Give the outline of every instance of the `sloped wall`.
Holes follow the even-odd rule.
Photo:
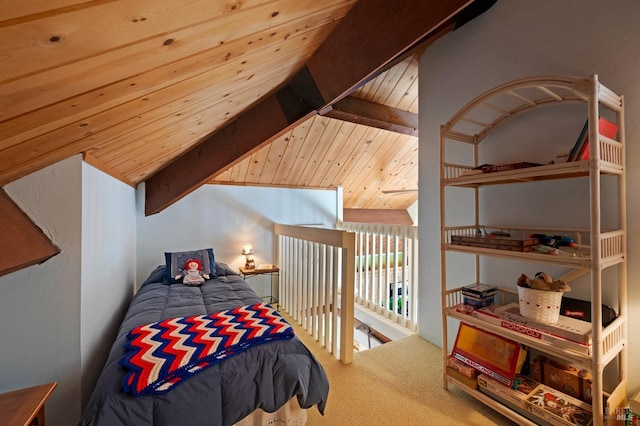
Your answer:
[[[6,190],[12,198],[63,252],[40,265],[31,266],[0,278],[0,335],[3,343],[0,347],[0,392],[51,382],[58,382],[58,386],[50,398],[51,409],[47,409],[47,419],[53,425],[61,425],[72,416],[79,416],[80,411],[81,373],[80,333],[81,257],[81,157],[75,156],[7,185]]]
[[[90,396],[96,377],[104,362],[122,315],[134,288],[135,248],[135,194],[133,189],[83,163],[80,156],[75,156],[7,185],[7,192],[63,252],[42,264],[29,267],[0,278],[0,392],[51,382],[59,383],[47,404],[47,423],[53,426],[75,424],[79,420],[83,404]]]

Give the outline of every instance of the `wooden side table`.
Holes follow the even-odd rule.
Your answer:
[[[270,268],[262,268],[258,267],[256,268],[248,269],[244,267],[240,267],[240,273],[243,278],[247,279],[248,277],[260,275],[270,275],[271,279],[271,294],[261,298],[269,298],[269,303],[274,303],[277,305],[279,304],[278,300],[274,295],[274,278],[277,279],[279,278],[279,268],[275,265],[270,265]]]
[[[0,394],[0,425],[7,426],[45,426],[44,413],[45,403],[58,383],[54,382],[52,383],[44,384]]]

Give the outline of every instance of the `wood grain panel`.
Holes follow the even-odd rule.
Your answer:
[[[8,0],[4,0],[0,9],[0,27],[16,25],[26,22],[41,19],[44,17],[58,14],[67,13],[70,11],[85,8],[90,8],[103,3],[111,2],[117,0],[95,0],[91,1],[77,0],[58,0],[38,1]]]
[[[283,56],[295,57],[295,51],[299,49],[291,40],[297,40],[299,45],[315,46],[330,32],[339,16],[338,12],[346,12],[342,8],[337,11],[324,10],[283,23],[281,28],[263,24],[263,28],[249,33],[241,21],[232,20],[227,26],[189,30],[194,47],[188,49],[181,47],[190,45],[185,35],[181,42],[163,46],[166,36],[103,54],[98,58],[68,64],[44,73],[28,75],[21,79],[3,84],[0,99],[0,122],[31,110],[36,110],[31,119],[18,117],[17,123],[7,125],[3,130],[7,132],[5,138],[9,146],[14,135],[16,143],[42,133],[53,130],[49,122],[58,125],[63,120],[67,124],[124,102],[185,80],[192,79],[232,60],[240,66],[229,73],[245,71],[250,75],[257,69],[265,70],[261,62],[251,62],[247,56],[272,48]],[[264,9],[248,17],[256,19],[272,9]],[[202,39],[216,41],[203,46],[198,41]],[[146,67],[144,75],[138,74]],[[46,107],[46,115],[40,109]]]
[[[387,105],[393,106],[400,109],[417,113],[417,111],[411,111],[406,104],[408,102],[413,103],[417,96],[417,91],[410,91],[412,84],[417,83],[419,63],[419,55],[414,55],[404,60],[401,66],[393,67],[397,70],[396,79],[388,84],[386,89],[382,89],[375,94],[382,97],[377,102]],[[386,93],[384,97],[381,96],[382,93]]]
[[[264,148],[252,153],[250,157],[248,162],[249,166],[244,181],[250,184],[256,184],[260,182],[260,178],[262,174],[265,164],[269,154],[269,146],[265,146]]]
[[[294,186],[298,185],[299,180],[308,164],[312,160],[313,153],[327,126],[330,119],[319,116],[314,116],[309,130],[296,155],[295,161],[290,165],[289,176]]]
[[[282,185],[287,186],[289,181],[289,176],[293,179],[297,179],[297,176],[290,174],[293,167],[298,160],[300,150],[302,149],[310,129],[314,122],[316,117],[315,116],[297,125],[290,134],[287,146],[280,163],[280,166],[276,172],[272,183],[276,185]]]
[[[350,200],[349,205],[358,205],[358,201],[369,188],[377,188],[377,178],[381,173],[383,168],[395,147],[397,141],[401,136],[395,133],[383,131],[387,137],[381,138],[377,138],[376,142],[372,144],[368,148],[368,155],[363,156],[356,167],[359,172],[350,177],[349,183],[344,185],[345,200]]]
[[[272,142],[269,146],[262,148],[264,150],[268,149],[268,154],[266,157],[266,163],[264,166],[259,182],[261,184],[267,184],[272,185],[273,183],[274,177],[279,167],[281,167],[281,161],[288,144],[291,132],[287,132]]]
[[[306,168],[298,182],[315,187],[319,187],[326,186],[328,181],[328,174],[331,168],[331,165],[339,161],[339,156],[341,151],[344,146],[349,145],[349,137],[353,132],[356,125],[352,123],[330,119],[327,129],[323,136],[323,140],[329,140],[333,143],[322,143],[323,149],[317,150],[312,160]]]
[[[349,134],[345,133],[340,137],[335,139],[332,145],[336,145],[339,151],[326,173],[322,185],[331,187],[340,186],[349,181],[348,176],[349,171],[346,167],[346,163],[355,156],[354,152],[359,149],[366,132],[371,129],[361,125],[355,125],[353,131]],[[341,178],[338,177],[342,171],[343,174]],[[348,124],[353,125],[353,122]]]
[[[146,111],[160,112],[163,105],[172,102],[175,106],[172,110],[178,112],[183,105],[194,103],[186,95],[193,94],[197,97],[206,97],[207,90],[218,91],[222,90],[221,96],[227,94],[227,87],[237,85],[242,81],[252,80],[254,76],[237,72],[231,63],[229,71],[219,67],[190,79],[184,80],[153,93],[148,93],[133,101],[125,103],[77,123],[43,135],[28,141],[34,148],[28,149],[22,144],[0,150],[0,161],[4,160],[0,168],[4,174],[13,179],[12,168],[21,169],[26,162],[35,167],[42,167],[36,161],[41,155],[42,151],[50,152],[49,157],[59,160],[82,151],[99,147],[97,143],[85,144],[82,139],[94,136],[98,139],[102,138],[98,133],[120,124],[124,117],[134,117],[134,121],[138,124],[140,114]],[[265,67],[267,76],[271,73],[278,76],[277,85],[294,71],[290,70],[286,71],[275,66]],[[229,75],[233,80],[225,85],[211,86],[210,81],[219,80]],[[256,60],[265,60],[270,53],[272,58],[278,58],[277,52],[262,51],[264,56],[260,55]],[[64,150],[55,158],[51,152],[64,146]],[[147,116],[143,122],[158,121],[152,117]],[[258,94],[253,92],[250,103],[255,101]],[[94,155],[104,161],[99,151],[95,151]],[[124,128],[119,134],[125,135],[130,131]],[[306,57],[295,56],[301,63]],[[254,84],[259,85],[265,82],[258,79]],[[199,138],[190,138],[191,143],[195,143]],[[71,146],[70,141],[80,141],[76,144]],[[124,147],[129,145],[128,141],[123,141]],[[241,63],[243,59],[239,59],[233,63]],[[296,38],[292,38],[291,43],[295,43]],[[172,129],[164,123],[165,128]],[[17,160],[22,162],[16,165]],[[182,148],[188,148],[189,144]]]
[[[376,191],[356,192],[351,204],[361,206],[370,205],[372,201],[378,197],[382,196],[382,190],[389,189],[395,190],[400,189],[407,189],[403,183],[393,173],[397,159],[403,160],[408,155],[416,155],[415,144],[408,143],[405,135],[396,135],[397,139],[386,141],[391,145],[387,154],[387,159],[383,158],[375,165],[375,169],[370,172],[368,176],[365,177],[364,181],[368,187],[377,189]],[[393,160],[389,161],[388,157],[393,157]],[[417,181],[413,187],[417,187]]]
[[[141,163],[149,165],[149,161],[160,156],[163,162],[168,158],[174,158],[193,144],[216,129],[211,127],[211,123],[221,124],[233,119],[249,104],[256,101],[256,94],[263,93],[256,86],[268,87],[274,84],[274,78],[279,85],[284,76],[291,74],[300,64],[287,64],[281,65],[276,61],[269,68],[269,72],[250,78],[250,85],[242,84],[247,77],[240,74],[231,74],[243,90],[235,92],[233,96],[221,91],[219,86],[209,86],[195,93],[200,99],[178,99],[168,104],[150,111],[145,121],[152,122],[154,126],[146,126],[138,129],[138,134],[131,135],[114,149],[114,142],[108,142],[97,156],[108,155],[112,157],[109,161],[122,173],[135,176],[137,182],[147,173],[141,174],[138,167],[128,168],[116,158],[131,158],[131,149],[137,149],[146,160]],[[172,115],[177,113],[181,115],[180,125],[169,127],[165,125],[166,120],[170,120]],[[148,151],[149,144],[160,147],[155,151]],[[135,142],[129,142],[133,135]],[[165,112],[168,108],[170,113]]]
[[[257,27],[276,26],[287,17],[295,17],[295,11],[304,12],[313,10],[309,0],[282,2],[275,4],[273,0],[246,0],[242,2],[212,2],[208,0],[185,0],[178,2],[163,0],[120,0],[120,1],[95,3],[89,8],[78,8],[65,13],[45,15],[38,19],[18,25],[0,27],[0,36],[14,40],[21,35],[21,42],[12,46],[11,54],[6,57],[5,65],[8,72],[3,75],[3,79],[12,80],[20,75],[37,73],[111,52],[119,52],[131,45],[137,52],[144,41],[154,40],[156,45],[162,46],[170,39],[182,46],[174,50],[175,55],[185,56],[221,42],[219,35],[229,30],[241,31],[246,35],[257,31]],[[205,35],[218,27],[217,37],[197,38],[195,34]],[[133,62],[131,72],[135,72],[139,63]],[[158,57],[158,61],[166,61],[172,58]],[[179,53],[183,48],[187,51]]]
[[[385,132],[379,129],[364,127],[365,131],[358,140],[353,141],[354,146],[352,152],[343,164],[339,171],[335,176],[330,185],[334,187],[343,186],[347,182],[351,182],[353,177],[357,175],[361,169],[371,158],[367,148],[374,143],[379,136],[382,138],[385,137]]]
[[[430,1],[401,0],[397,2],[342,0],[226,0],[222,1],[188,0],[178,3],[167,0],[58,0],[21,2],[6,0],[0,11],[0,34],[4,41],[0,48],[0,186],[82,151],[89,163],[130,185],[143,181],[202,140],[240,116],[264,96],[270,96],[319,52],[317,47],[334,37],[333,60],[317,64],[328,80],[344,81],[373,63],[417,23],[415,15],[403,20],[400,30],[395,19],[406,11],[405,7],[429,9],[429,13],[419,17],[420,25],[462,0]],[[212,182],[300,187],[343,187],[352,196],[344,198],[346,208],[351,201],[373,208],[405,208],[417,199],[417,194],[387,195],[380,191],[417,187],[416,154],[397,141],[395,149],[381,148],[390,134],[337,120],[313,117],[219,170]],[[352,95],[416,114],[418,106],[418,63],[421,50],[417,49],[411,57],[394,59],[380,75],[368,75]],[[339,33],[333,31],[360,2],[360,8],[372,8]],[[354,45],[359,47],[350,57],[340,56]]]

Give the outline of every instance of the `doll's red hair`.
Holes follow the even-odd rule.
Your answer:
[[[190,263],[195,262],[198,266],[198,271],[202,270],[202,263],[200,260],[196,259],[190,259],[185,262],[185,269],[189,269],[188,266]]]

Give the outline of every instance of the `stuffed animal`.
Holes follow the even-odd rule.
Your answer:
[[[521,274],[517,281],[517,286],[538,290],[547,291],[566,292],[571,290],[570,286],[563,280],[553,280],[551,276],[544,272],[538,272],[533,279],[530,278],[524,274]]]
[[[186,261],[185,266],[181,274],[176,275],[175,279],[178,280],[184,276],[183,282],[184,284],[193,286],[202,284],[205,280],[211,277],[207,274],[202,273],[202,263],[197,259],[190,259]]]

